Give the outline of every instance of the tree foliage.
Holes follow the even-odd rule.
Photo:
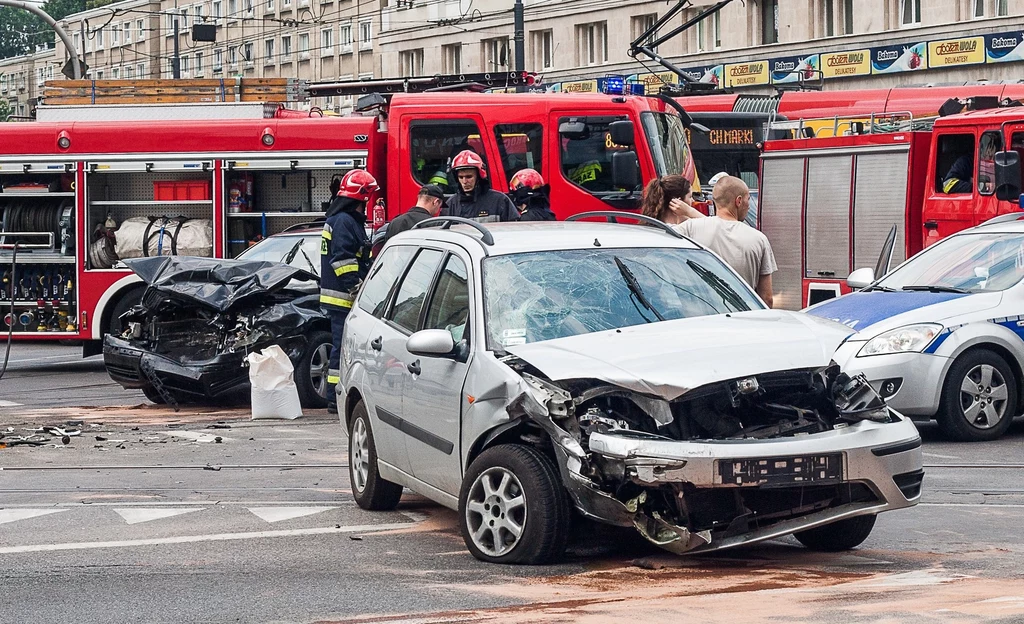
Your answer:
[[[8,121],[8,116],[14,113],[13,109],[10,105],[6,99],[0,99],[0,122],[4,122]]]
[[[31,53],[41,47],[54,47],[56,35],[50,26],[42,19],[29,11],[8,7],[0,7],[0,59]],[[69,15],[86,10],[86,0],[48,0],[41,8],[58,21]]]

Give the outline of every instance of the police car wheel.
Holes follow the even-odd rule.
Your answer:
[[[939,410],[936,416],[940,429],[948,438],[960,441],[985,441],[997,439],[1005,433],[1017,411],[1017,381],[1012,370],[1003,358],[995,352],[985,349],[979,349],[962,354],[952,365],[946,377]]]

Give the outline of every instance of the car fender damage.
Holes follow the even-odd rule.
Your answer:
[[[583,515],[602,522],[636,529],[649,541],[676,554],[712,550],[787,534],[855,516],[915,505],[920,487],[903,490],[894,483],[894,475],[917,473],[921,467],[920,442],[913,424],[889,409],[862,377],[848,377],[833,363],[813,368],[767,372],[736,379],[729,379],[682,391],[673,401],[588,377],[550,381],[526,358],[510,354],[500,360],[518,375],[518,389],[505,408],[510,419],[531,421],[547,433],[570,500]],[[870,451],[894,441],[916,440],[902,452],[880,456]]]

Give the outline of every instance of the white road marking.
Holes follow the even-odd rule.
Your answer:
[[[969,575],[955,574],[950,574],[944,571],[935,569],[919,570],[905,573],[889,575],[880,578],[843,584],[846,586],[869,587],[908,587],[937,585],[967,578],[976,578]]]
[[[0,407],[14,407],[21,406],[24,405],[16,402],[4,400],[0,400]]]
[[[933,453],[923,452],[922,455],[926,457],[931,457],[943,459],[959,460],[962,457],[958,456],[952,456]]]
[[[135,509],[127,508],[113,510],[120,515],[129,525],[171,517],[201,510],[201,508],[147,509]]]
[[[12,522],[16,521],[65,511],[64,509],[46,509],[31,508],[27,509],[0,509],[0,524]]]
[[[272,523],[311,515],[335,508],[336,507],[254,507],[247,509],[251,512],[268,523]]]
[[[286,530],[202,535],[116,541],[49,544],[43,544],[7,547],[0,547],[0,555],[8,554],[113,548],[154,545],[162,545],[207,542],[275,538],[313,535],[375,532],[413,528],[417,523],[393,523],[389,524],[377,524]]]

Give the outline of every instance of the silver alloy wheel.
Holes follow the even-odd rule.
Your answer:
[[[971,369],[964,378],[961,385],[960,400],[962,413],[969,424],[979,429],[989,429],[999,424],[1006,415],[1008,392],[1005,380],[998,369],[988,364],[979,364]]]
[[[527,517],[527,503],[521,483],[514,473],[503,467],[497,466],[488,469],[479,475],[472,485],[467,499],[465,513],[470,534],[475,546],[486,555],[494,557],[502,556],[512,550],[519,542],[524,530]]]
[[[312,355],[309,366],[309,373],[311,385],[317,395],[323,398],[327,398],[327,391],[328,385],[327,381],[331,344],[323,344],[318,346]]]
[[[364,419],[360,417],[356,419],[353,425],[350,439],[349,460],[352,466],[353,488],[360,493],[366,488],[369,471],[369,454],[367,429]]]

